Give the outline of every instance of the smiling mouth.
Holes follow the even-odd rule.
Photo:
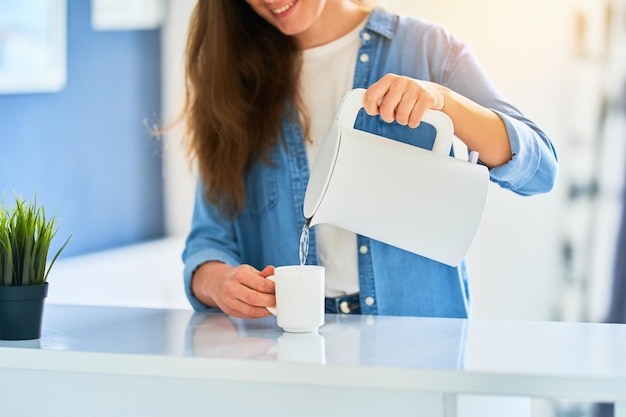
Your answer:
[[[272,12],[274,14],[281,14],[287,11],[292,7],[293,7],[297,0],[294,0],[284,6],[280,7],[281,8],[273,9]]]

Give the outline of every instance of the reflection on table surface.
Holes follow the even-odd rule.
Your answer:
[[[278,327],[274,316],[250,320],[233,318],[218,312],[195,312],[184,310],[171,310],[96,306],[56,305],[52,304],[45,307],[42,337],[39,341],[0,342],[0,346],[18,346],[54,350],[155,355],[207,357],[212,358],[315,363],[331,365],[376,365],[457,369],[462,366],[467,324],[466,320],[444,319],[435,320],[405,317],[327,315],[325,324],[318,333],[300,334],[285,333]]]
[[[42,338],[36,341],[14,342],[0,341],[0,347],[18,346],[54,350],[151,355],[316,363],[326,365],[371,366],[436,369],[478,372],[558,376],[587,376],[595,378],[612,378],[626,382],[626,326],[603,324],[447,319],[407,317],[326,315],[326,324],[317,333],[297,336],[284,333],[277,325],[274,316],[253,320],[236,319],[217,312],[193,312],[189,310],[171,310],[48,304],[45,309]]]
[[[348,365],[368,364],[377,365],[447,368],[456,369],[461,367],[466,324],[465,320],[441,320],[436,324],[428,320],[395,318],[391,321],[381,317],[365,316],[326,315],[326,324],[316,333],[284,333],[278,328],[273,317],[259,320],[248,320],[233,318],[220,314],[196,313],[191,317],[187,327],[186,346],[191,348],[190,355],[207,357],[275,360],[291,362],[320,363]]]

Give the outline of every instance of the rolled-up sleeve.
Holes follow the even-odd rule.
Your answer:
[[[502,187],[524,196],[548,192],[554,187],[558,172],[558,159],[553,145],[546,133],[505,99],[491,81],[473,53],[471,47],[451,35],[445,40],[449,44],[445,57],[440,59],[442,70],[440,77],[441,82],[484,107],[492,110],[500,117],[506,128],[510,142],[512,158],[509,162],[490,170],[490,179]],[[437,50],[431,52],[436,55]]]
[[[545,133],[527,119],[520,120],[498,111],[494,110],[504,122],[509,137],[512,154],[512,159],[506,163],[490,170],[490,179],[504,188],[525,196],[548,192],[554,187],[558,173],[558,161],[555,149]]]

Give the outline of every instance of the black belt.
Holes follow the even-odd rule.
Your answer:
[[[325,299],[325,307],[326,313],[335,314],[361,314],[359,292],[354,294],[348,295],[331,298],[327,297]]]

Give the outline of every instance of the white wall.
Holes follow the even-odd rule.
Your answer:
[[[183,283],[183,265],[181,259],[181,254],[184,247],[184,239],[177,236],[93,253],[85,255],[60,259],[51,270],[48,279],[50,283],[47,302],[63,304],[98,305],[155,308],[192,309],[185,295]]]
[[[169,125],[180,116],[184,99],[184,48],[186,39],[188,23],[192,9],[196,2],[195,0],[168,1],[168,8],[163,28],[162,47],[163,95],[163,108],[165,125]],[[182,140],[182,125],[178,124],[175,128],[164,135],[164,165],[165,209],[166,231],[168,235],[183,236],[188,232],[191,217],[195,179],[195,172],[187,160]]]

